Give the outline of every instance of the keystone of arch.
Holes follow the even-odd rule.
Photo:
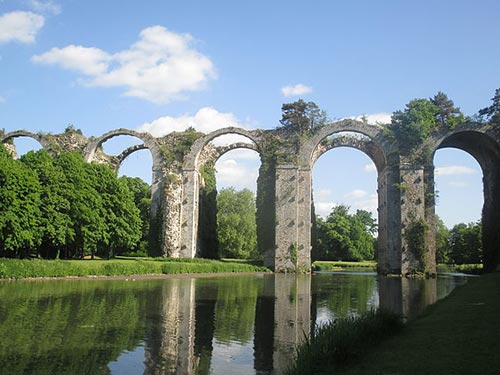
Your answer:
[[[192,146],[190,151],[185,160],[183,167],[184,170],[197,170],[199,166],[198,161],[200,155],[204,147],[217,137],[224,135],[234,134],[244,136],[250,139],[255,145],[255,151],[259,152],[258,139],[254,132],[236,127],[229,127],[218,129],[196,140]],[[219,158],[223,154],[235,148],[251,148],[247,145],[253,146],[254,145],[243,143],[236,143],[232,145],[239,145],[239,147],[230,148],[219,154]],[[230,145],[225,147],[232,146]]]

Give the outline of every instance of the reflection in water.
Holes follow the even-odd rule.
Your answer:
[[[295,348],[309,333],[312,325],[342,316],[357,314],[379,305],[411,318],[419,314],[425,306],[448,294],[456,285],[465,282],[463,278],[450,277],[426,280],[420,280],[378,277],[374,274],[346,274],[321,273],[317,275],[259,275],[204,278],[190,278],[184,277],[160,280],[118,281],[0,282],[0,372],[7,374],[191,374],[281,374],[289,364]]]

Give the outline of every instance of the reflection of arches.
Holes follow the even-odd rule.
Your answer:
[[[7,144],[15,138],[25,137],[33,139],[39,143],[42,147],[47,150],[50,149],[50,144],[42,135],[24,130],[16,130],[18,131],[13,131],[6,134],[0,137],[0,141],[10,149],[14,154],[17,158],[17,152],[14,144]]]
[[[466,123],[456,127],[455,129],[436,135],[433,139],[432,157],[438,149],[449,148],[454,148],[459,149],[471,155],[478,163],[482,169],[483,177],[483,184],[484,202],[482,212],[482,226],[484,265],[486,271],[493,271],[500,265],[500,200],[497,195],[500,190],[500,172],[498,168],[500,164],[500,144],[498,141],[498,134],[488,125],[473,123]],[[433,184],[434,178],[434,171],[433,160],[431,159],[429,167],[427,171],[428,178]],[[431,200],[429,210],[434,214],[435,202]]]

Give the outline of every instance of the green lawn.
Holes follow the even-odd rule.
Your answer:
[[[432,374],[500,374],[500,272],[470,279],[467,284],[456,289],[446,298],[429,307],[421,317],[408,324],[401,333],[377,345],[355,365],[340,371],[336,370],[334,374],[389,374],[393,375]],[[324,369],[324,374],[330,373],[329,369]]]

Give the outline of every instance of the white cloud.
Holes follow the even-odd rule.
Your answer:
[[[333,195],[333,191],[330,189],[323,189],[316,192],[315,190],[314,195],[314,200],[317,201],[321,201],[329,198]]]
[[[296,96],[307,94],[312,92],[313,91],[312,87],[301,84],[297,84],[295,85],[289,85],[281,88],[281,92],[285,97]]]
[[[199,52],[192,48],[193,38],[188,34],[179,34],[172,32],[161,26],[152,26],[141,31],[139,40],[128,49],[112,54],[97,48],[71,45],[63,48],[55,48],[40,55],[33,56],[32,61],[39,63],[59,65],[65,68],[77,71],[87,76],[79,82],[85,86],[106,87],[125,87],[124,95],[139,98],[156,103],[166,103],[176,99],[181,99],[185,92],[202,90],[209,80],[215,78],[215,69],[211,60]]]
[[[57,15],[61,13],[61,6],[58,4],[50,0],[48,1],[31,0],[30,4],[32,8],[36,11],[40,13],[46,14]]]
[[[258,173],[255,169],[249,168],[239,163],[233,159],[227,159],[225,160],[219,160],[216,165],[217,174],[216,175],[217,183],[219,186],[226,187],[232,186],[239,190],[247,188],[255,192],[256,190],[256,182]]]
[[[333,202],[316,202],[314,203],[315,211],[316,215],[317,215],[321,216],[325,218],[329,215],[333,208],[336,204]]]
[[[0,43],[5,43],[13,41],[24,43],[33,43],[38,32],[43,27],[45,20],[43,16],[31,12],[19,11],[14,12],[6,13],[0,16]]]
[[[364,171],[368,173],[376,172],[377,170],[375,165],[372,161],[372,163],[366,164],[364,167]]]
[[[435,175],[439,176],[452,175],[474,174],[478,172],[474,169],[469,167],[463,166],[447,166],[445,167],[436,167],[435,170]]]
[[[359,199],[365,197],[368,193],[365,191],[360,189],[356,189],[344,195],[344,198],[349,199],[354,199],[352,200]]]
[[[378,198],[377,194],[373,194],[363,199],[358,199],[353,202],[352,203],[352,207],[356,209],[359,209],[371,212],[373,213],[374,217],[377,217],[378,199]]]
[[[89,76],[96,76],[105,73],[111,60],[111,56],[99,49],[90,47],[90,48],[79,46],[71,45],[61,49],[57,48],[53,48],[49,51],[41,55],[36,55],[32,57],[32,61],[38,63],[59,65],[67,69],[78,71]]]
[[[6,99],[2,96],[0,96],[0,104],[7,102],[6,101]]]
[[[161,117],[149,123],[142,124],[137,130],[140,132],[148,132],[156,137],[160,137],[174,131],[183,131],[190,127],[192,127],[201,132],[208,133],[220,128],[229,127],[244,127],[236,117],[234,114],[220,112],[213,108],[209,107],[204,107],[197,111],[197,113],[193,116],[187,114],[176,117],[167,116]]]
[[[353,214],[358,209],[367,211],[372,213],[375,218],[377,217],[378,199],[377,194],[368,195],[368,193],[362,190],[354,190],[354,191],[345,195],[344,198],[347,200],[342,204],[345,204],[351,208],[350,210]],[[314,205],[315,209],[315,213],[325,218],[329,215],[334,207],[339,204],[331,201],[316,201],[315,199]]]
[[[372,125],[381,124],[386,124],[391,122],[392,115],[387,113],[374,113],[376,114],[372,114],[355,116],[347,117],[350,119],[354,119],[360,121],[366,120],[368,124],[374,124]]]

